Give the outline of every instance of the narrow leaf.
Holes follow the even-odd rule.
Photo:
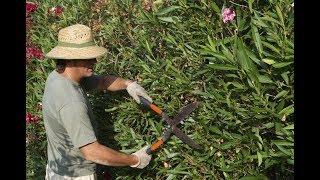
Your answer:
[[[260,42],[266,47],[280,55],[281,54],[279,49],[275,48],[274,46],[267,42],[263,41]]]
[[[259,75],[258,78],[260,83],[273,83],[273,81],[267,76],[263,75]]]
[[[252,27],[252,34],[254,42],[258,50],[260,57],[261,57],[263,49],[262,47],[261,40],[257,27],[254,25],[250,26]]]
[[[250,12],[252,12],[252,5],[254,1],[255,0],[248,0],[248,3]]]
[[[281,11],[278,5],[276,5],[276,8],[275,6],[277,14],[283,26],[284,26],[284,19]]]
[[[237,70],[239,69],[235,66],[224,64],[226,65],[220,64],[209,64],[208,66],[214,69],[223,70]]]
[[[262,61],[270,65],[274,64],[276,62],[274,60],[265,58],[266,59],[262,59]]]
[[[174,23],[175,22],[172,17],[158,17],[159,20],[166,22],[170,22]]]
[[[288,92],[289,91],[284,90],[282,91],[276,95],[274,99],[277,99],[281,97],[286,95]]]
[[[162,9],[155,13],[155,15],[163,15],[173,11],[180,8],[180,6],[172,6]]]
[[[281,63],[276,63],[271,65],[276,68],[281,68],[289,65],[293,63],[294,62],[283,62]]]
[[[258,152],[257,151],[258,164],[258,166],[260,166],[262,162],[262,157],[260,153]]]

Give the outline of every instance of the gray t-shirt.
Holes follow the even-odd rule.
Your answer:
[[[98,87],[98,76],[85,77],[79,84],[61,75],[55,70],[49,74],[46,83],[42,102],[43,106],[43,112],[44,124],[46,131],[48,145],[47,149],[48,157],[48,162],[49,168],[59,175],[65,175],[73,177],[87,175],[94,173],[96,166],[93,162],[85,160],[85,159],[79,149],[81,147],[97,140],[95,132],[96,130],[94,119],[91,106],[86,97],[86,94],[83,89],[88,91]]]

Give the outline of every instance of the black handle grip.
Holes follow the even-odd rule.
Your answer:
[[[150,146],[146,151],[147,154],[150,155],[152,153],[151,148]]]
[[[148,101],[148,100],[141,96],[138,96],[140,100],[140,101],[144,106],[149,107],[150,105],[152,103]]]

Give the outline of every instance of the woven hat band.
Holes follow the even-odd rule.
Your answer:
[[[91,41],[84,43],[78,44],[74,43],[70,43],[64,42],[59,41],[58,44],[58,46],[65,47],[77,48],[81,48],[95,45],[96,44],[92,41]]]

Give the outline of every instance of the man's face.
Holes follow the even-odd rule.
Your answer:
[[[74,62],[74,66],[77,70],[77,71],[81,76],[82,77],[88,77],[93,75],[93,70],[94,64],[98,61],[95,59],[92,59],[88,60],[75,60]]]

